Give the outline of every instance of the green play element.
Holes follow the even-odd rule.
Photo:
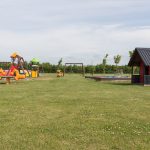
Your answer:
[[[36,65],[40,63],[40,60],[36,58],[34,58],[31,60],[32,64]]]

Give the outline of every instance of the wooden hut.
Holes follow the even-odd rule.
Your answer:
[[[135,84],[150,85],[150,48],[135,48],[135,50],[130,60],[128,65],[132,67],[132,76],[131,81],[134,85]],[[134,67],[139,67],[139,74],[134,74]]]

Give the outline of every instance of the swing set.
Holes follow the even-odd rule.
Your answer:
[[[64,75],[65,75],[67,66],[78,65],[82,66],[81,67],[81,73],[84,78],[85,75],[84,64],[82,63],[65,63],[64,71]],[[71,69],[72,71],[72,66]]]

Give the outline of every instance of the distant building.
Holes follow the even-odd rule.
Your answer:
[[[135,48],[135,50],[130,60],[128,65],[132,67],[132,81],[130,81],[134,84],[150,85],[150,48]],[[139,67],[139,74],[134,74],[134,67],[137,67],[135,66]]]

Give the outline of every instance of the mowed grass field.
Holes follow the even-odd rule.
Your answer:
[[[67,75],[63,78],[57,78],[52,74],[41,77],[36,80],[30,80],[14,82],[10,85],[0,84],[0,149],[3,150],[150,150],[150,87],[147,87],[132,85],[128,82],[97,82],[83,78],[79,75]]]

